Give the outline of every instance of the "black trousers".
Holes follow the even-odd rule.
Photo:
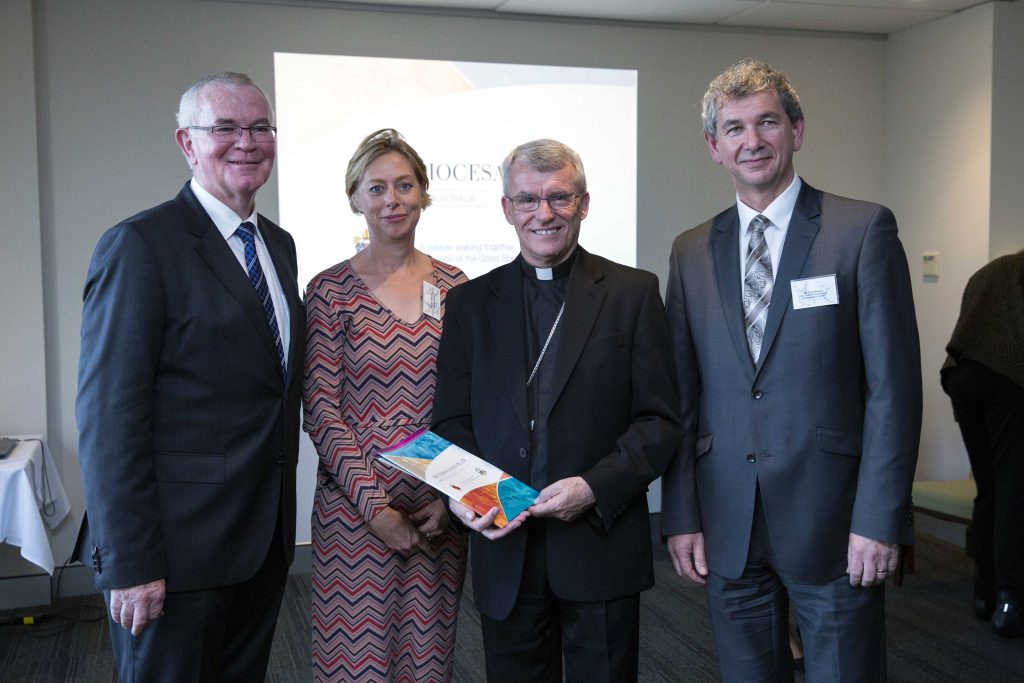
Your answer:
[[[639,594],[608,601],[586,602],[567,601],[554,595],[548,583],[543,520],[529,520],[528,525],[528,544],[522,581],[514,608],[507,618],[499,621],[480,614],[488,683],[563,683],[563,657],[566,683],[627,683],[637,680],[639,656]]]
[[[255,575],[243,583],[204,590],[166,593],[163,615],[147,626],[138,637],[110,620],[110,591],[104,591],[114,654],[122,683],[178,682],[229,682],[248,683],[264,680],[274,633],[287,578],[287,565],[282,545],[280,519],[266,558]]]
[[[943,372],[943,386],[952,399],[954,413],[961,431],[977,487],[973,513],[973,536],[978,574],[975,589],[977,597],[989,596],[994,590],[1005,590],[1018,599],[1024,599],[1024,390],[1007,378],[977,363],[963,361]]]

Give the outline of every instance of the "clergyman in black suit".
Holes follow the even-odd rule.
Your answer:
[[[807,681],[877,681],[884,677],[884,580],[896,568],[898,545],[912,541],[910,494],[917,456],[922,407],[919,343],[908,267],[893,214],[885,207],[818,191],[794,173],[793,157],[802,145],[805,122],[799,100],[786,75],[761,62],[744,59],[713,80],[704,97],[704,135],[713,160],[730,172],[738,201],[711,220],[681,234],[673,245],[667,296],[686,434],[679,457],[665,473],[662,522],[677,573],[707,585],[708,606],[725,681],[792,680],[787,607],[792,604],[803,641]]]
[[[639,643],[639,592],[654,584],[646,489],[671,460],[681,437],[677,390],[671,362],[669,333],[656,276],[591,254],[577,244],[581,225],[590,205],[580,157],[563,143],[541,139],[515,147],[503,164],[503,213],[518,235],[521,253],[514,261],[450,291],[439,353],[433,420],[435,431],[541,491],[529,510],[500,530],[493,524],[498,508],[481,517],[452,500],[451,513],[471,529],[471,556],[474,596],[480,612],[489,681],[562,681],[563,655],[568,682],[630,681],[637,678]]]
[[[244,74],[221,72],[198,81],[182,95],[175,138],[193,174],[175,198],[123,221],[102,235],[93,255],[85,283],[77,409],[86,512],[78,540],[78,558],[94,568],[96,585],[105,592],[114,651],[122,681],[263,681],[287,572],[294,550],[295,500],[304,317],[297,287],[295,246],[289,234],[256,212],[255,194],[272,172],[276,146],[272,106],[263,92]]]

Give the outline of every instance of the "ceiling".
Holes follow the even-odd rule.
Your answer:
[[[276,0],[283,3],[320,6],[335,5],[366,9],[407,8],[418,10],[438,10],[480,15],[513,17],[518,15],[575,18],[597,20],[775,29],[829,31],[854,33],[887,34],[930,21],[985,2],[987,0],[359,0],[355,3],[344,0]]]

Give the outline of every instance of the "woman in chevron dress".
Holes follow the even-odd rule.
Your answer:
[[[398,681],[414,683],[450,680],[460,593],[465,567],[465,538],[460,529],[450,524],[444,501],[431,487],[393,468],[377,457],[378,451],[429,425],[435,378],[435,364],[446,292],[467,278],[458,268],[434,260],[414,248],[414,232],[421,212],[430,202],[424,162],[395,130],[386,129],[367,136],[349,163],[345,186],[352,210],[365,216],[370,243],[350,259],[323,271],[311,281],[306,292],[307,338],[304,397],[304,426],[320,455],[312,522],[313,578],[312,588],[313,674],[316,681]]]

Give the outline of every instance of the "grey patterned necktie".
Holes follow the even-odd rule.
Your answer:
[[[756,365],[759,358],[773,285],[773,277],[771,259],[763,231],[771,223],[767,218],[759,214],[752,219],[750,225],[750,236],[744,268],[743,291],[743,302],[746,334],[752,359]]]

